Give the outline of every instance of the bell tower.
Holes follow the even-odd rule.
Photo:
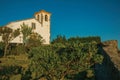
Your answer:
[[[35,15],[34,15],[36,20],[41,24],[40,28],[39,26],[40,30],[43,30],[38,33],[41,33],[41,37],[42,35],[43,39],[47,40],[44,42],[47,44],[51,43],[50,42],[50,21],[51,13],[44,11],[46,10],[42,10],[40,11],[35,13]]]
[[[46,10],[42,10],[40,11],[35,13],[35,19],[39,21],[41,24],[41,26],[46,26],[50,25],[50,19],[51,13],[44,11]]]

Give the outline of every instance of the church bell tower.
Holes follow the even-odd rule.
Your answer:
[[[40,11],[35,13],[35,15],[34,15],[36,20],[42,25],[38,27],[42,28],[40,29],[42,30],[41,34],[43,34],[40,36],[44,36],[42,37],[46,40],[46,44],[49,44],[50,42],[50,19],[51,13],[44,11],[46,10],[42,10]]]
[[[35,14],[35,19],[39,21],[43,27],[44,26],[48,25],[46,26],[50,25],[50,19],[51,13],[44,11],[46,10],[42,10],[36,13]]]

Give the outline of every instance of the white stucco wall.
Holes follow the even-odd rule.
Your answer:
[[[28,19],[14,22],[12,22],[6,25],[8,27],[13,28],[11,29],[15,30],[19,28],[20,30],[21,26],[22,24],[23,26],[23,22],[24,23],[30,27],[32,27],[32,23],[35,23],[36,25],[36,29],[32,30],[35,32],[36,32],[42,36],[45,41],[44,44],[50,44],[50,13],[46,12],[42,10],[39,12],[38,11],[36,15],[35,13],[35,18]],[[20,35],[11,41],[11,43],[23,43],[23,36],[21,33]],[[45,21],[45,15],[49,16],[48,17],[48,21]],[[41,24],[41,16],[40,16],[42,13],[43,17],[42,19],[43,19]],[[37,19],[37,15],[39,15],[39,22]],[[1,40],[1,36],[0,38]]]

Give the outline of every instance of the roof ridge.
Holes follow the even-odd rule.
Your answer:
[[[36,19],[34,18],[25,18],[27,19],[18,20],[7,23],[6,25],[8,25],[12,23],[22,21],[32,19]]]

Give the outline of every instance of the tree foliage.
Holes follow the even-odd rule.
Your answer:
[[[65,36],[57,36],[57,38],[52,41],[52,44],[48,45],[41,45],[44,41],[40,35],[32,32],[32,28],[31,28],[23,23],[23,25],[21,25],[21,31],[23,35],[23,43],[27,46],[25,47],[24,45],[15,47],[15,48],[12,53],[15,52],[15,53],[18,52],[24,48],[26,49],[26,47],[30,49],[30,50],[28,53],[28,58],[29,58],[31,62],[28,69],[24,70],[20,67],[20,72],[15,73],[15,76],[11,78],[10,72],[7,73],[9,74],[1,74],[2,79],[17,79],[19,76],[19,79],[26,80],[37,80],[41,79],[52,80],[79,80],[79,79],[83,80],[83,78],[79,77],[75,77],[82,74],[80,73],[84,73],[84,77],[85,77],[89,79],[94,76],[93,66],[96,64],[98,64],[102,63],[103,59],[103,56],[100,55],[100,53],[98,53],[98,44],[101,42],[100,37],[86,37],[88,38],[73,37],[68,39],[67,40]],[[2,35],[3,41],[5,45],[5,53],[6,51],[10,41],[12,40],[20,34],[19,29],[13,31],[12,29],[6,27],[4,28],[0,28],[0,35]],[[1,44],[0,48],[3,49],[3,44]],[[16,69],[11,68],[10,70],[16,71]],[[3,76],[6,75],[5,77]],[[13,72],[12,74],[14,74]],[[5,54],[6,56],[6,53]]]
[[[38,79],[42,77],[46,78],[48,80],[65,80],[65,77],[66,79],[68,75],[74,75],[84,71],[92,72],[88,71],[93,66],[98,63],[102,63],[103,58],[99,53],[98,55],[97,43],[94,41],[89,43],[73,42],[66,45],[57,45],[55,44],[47,46],[42,46],[31,49],[29,53],[29,57],[31,60],[31,64],[30,68],[34,75],[35,76],[33,77]],[[88,77],[92,75],[88,74],[87,74]],[[75,77],[73,76],[71,79],[72,79]]]
[[[34,32],[30,34],[26,44],[27,48],[36,47],[41,45],[44,41],[45,40],[41,37],[42,36],[37,33],[34,33]]]
[[[4,55],[5,57],[7,53],[7,49],[9,45],[10,41],[11,41],[19,35],[20,33],[19,29],[13,30],[11,28],[7,27],[1,27],[0,29],[0,33],[2,37],[2,41],[5,45],[4,51]]]
[[[15,79],[11,79],[9,78],[13,78],[13,76],[20,74],[22,70],[22,68],[23,67],[14,65],[12,66],[0,66],[1,70],[0,68],[0,80],[13,80]],[[17,76],[19,77],[16,77],[17,80],[21,80],[21,76]]]
[[[23,43],[26,44],[27,42],[27,40],[29,36],[32,32],[32,28],[27,25],[24,23],[21,25],[21,31],[23,35]]]
[[[58,35],[56,39],[53,39],[52,43],[51,41],[52,44],[56,43],[60,43],[65,44],[67,40],[65,36]]]
[[[94,41],[98,43],[101,43],[101,40],[99,36],[91,36],[89,37],[72,37],[68,39],[68,42],[73,42],[74,41],[83,43],[90,42]]]

